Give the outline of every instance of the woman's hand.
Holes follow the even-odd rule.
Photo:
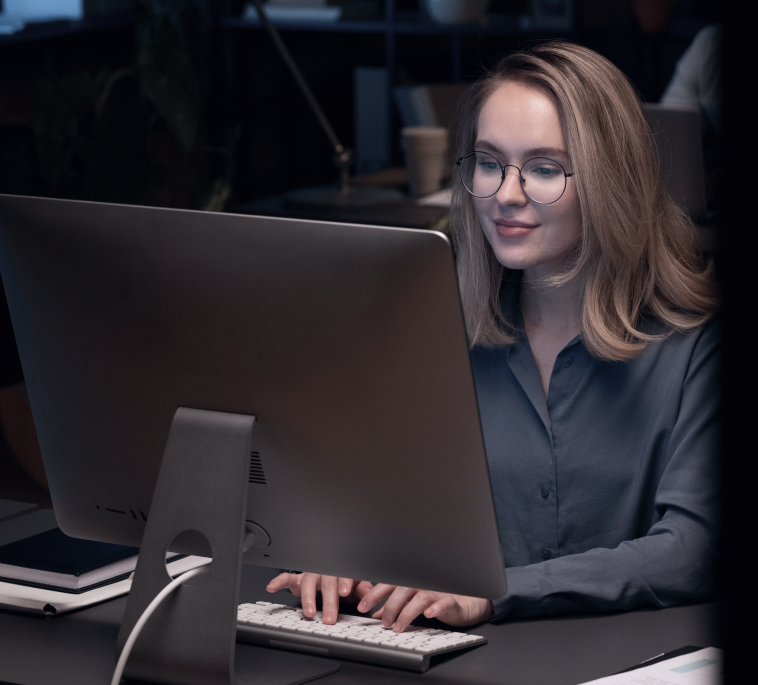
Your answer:
[[[369,590],[363,597],[357,607],[359,611],[365,612],[382,600],[386,599],[385,605],[371,616],[381,620],[385,627],[393,626],[394,632],[403,632],[415,618],[422,614],[427,618],[435,618],[451,626],[470,626],[488,620],[494,611],[491,600],[465,596],[382,584],[378,584]]]
[[[271,581],[267,587],[267,591],[272,593],[282,589],[288,589],[296,596],[301,598],[301,602],[305,616],[312,617],[316,611],[316,594],[319,590],[322,595],[322,623],[327,624],[335,624],[337,618],[340,598],[354,604],[358,603],[374,587],[370,582],[309,573],[296,574],[282,573]]]
[[[494,612],[491,600],[382,584],[374,586],[369,582],[308,573],[300,574],[284,573],[272,580],[266,588],[270,593],[287,588],[296,596],[301,598],[304,614],[310,617],[316,613],[316,593],[320,590],[322,597],[323,624],[334,624],[339,611],[339,599],[358,604],[358,610],[364,614],[382,600],[386,600],[384,606],[372,615],[387,627],[393,626],[394,632],[402,632],[421,614],[428,618],[435,618],[451,626],[470,626],[487,620]]]

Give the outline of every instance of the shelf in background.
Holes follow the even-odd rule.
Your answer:
[[[536,35],[549,33],[551,35],[571,35],[573,31],[539,30],[524,26],[518,15],[488,15],[488,23],[483,25],[471,24],[437,24],[426,18],[421,12],[403,11],[395,22],[381,21],[345,21],[323,22],[291,21],[273,21],[276,27],[283,30],[330,32],[373,33],[380,34],[389,32],[418,35],[428,34],[445,35]],[[238,17],[223,17],[219,22],[222,27],[233,29],[262,29],[260,21]]]
[[[418,11],[405,10],[399,13],[396,21],[303,21],[273,21],[280,30],[319,32],[424,35],[465,36],[469,35],[536,36],[568,37],[576,35],[578,30],[537,29],[524,22],[521,16],[493,14],[488,15],[488,24],[446,25],[434,23]],[[135,13],[128,13],[92,17],[79,20],[65,20],[27,24],[25,28],[13,34],[0,35],[0,46],[38,41],[52,38],[70,36],[133,25],[136,21]],[[662,37],[682,39],[691,38],[707,23],[703,21],[685,17],[673,17]],[[262,26],[259,21],[237,17],[221,17],[217,24],[225,29],[246,30],[260,30]]]
[[[384,33],[389,25],[385,22],[371,21],[344,21],[324,22],[302,21],[285,21],[277,20],[272,22],[279,30],[319,31],[326,32],[359,33]],[[237,17],[224,17],[219,20],[220,27],[229,29],[256,30],[264,28],[259,21]]]
[[[62,20],[46,22],[30,22],[22,29],[14,33],[0,36],[0,46],[7,45],[25,43],[53,38],[71,36],[86,33],[129,26],[136,24],[136,13],[125,13],[92,17],[79,20]]]

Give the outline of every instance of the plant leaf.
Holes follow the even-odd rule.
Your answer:
[[[213,183],[207,196],[202,203],[201,209],[205,211],[219,212],[223,212],[226,203],[231,193],[231,185],[228,179],[222,177],[218,179]]]

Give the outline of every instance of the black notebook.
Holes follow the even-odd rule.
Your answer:
[[[110,583],[127,578],[135,568],[139,549],[134,547],[84,540],[67,536],[58,528],[50,530],[0,547],[0,580],[20,584],[67,592],[80,593]],[[182,555],[172,555],[172,559]]]

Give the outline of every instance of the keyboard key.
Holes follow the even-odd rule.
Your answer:
[[[429,654],[437,651],[440,648],[426,644],[424,645],[415,646],[414,651],[421,654]]]
[[[382,636],[370,636],[372,637],[368,637],[363,641],[367,644],[379,644],[383,642],[385,638]]]

